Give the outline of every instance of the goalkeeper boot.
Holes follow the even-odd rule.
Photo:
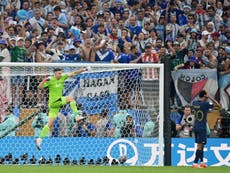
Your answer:
[[[201,164],[200,162],[200,168],[207,168],[207,165],[206,164],[202,162]]]
[[[35,138],[35,143],[38,150],[41,150],[42,139],[41,138],[37,138],[36,140]]]

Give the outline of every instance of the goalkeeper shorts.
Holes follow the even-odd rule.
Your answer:
[[[62,97],[57,100],[53,102],[49,103],[49,117],[54,118],[56,118],[57,117],[61,107],[67,103],[66,98],[67,97]]]

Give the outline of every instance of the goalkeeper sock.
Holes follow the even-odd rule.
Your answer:
[[[74,102],[73,100],[71,103],[70,101],[70,105],[72,112],[73,110],[74,117],[78,116],[78,110],[76,104],[75,100]]]
[[[41,140],[42,139],[45,137],[46,137],[50,130],[48,126],[49,125],[45,125],[42,130],[40,136]]]

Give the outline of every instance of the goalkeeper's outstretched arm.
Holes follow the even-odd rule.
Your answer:
[[[89,71],[90,67],[87,67],[83,68],[79,70],[74,71],[67,74],[68,76],[69,77],[70,77],[78,75],[83,72]]]

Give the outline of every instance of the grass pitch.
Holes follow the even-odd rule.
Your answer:
[[[3,173],[66,173],[118,173],[167,173],[165,172],[172,173],[225,173],[230,172],[230,167],[217,167],[199,168],[195,169],[190,167],[176,167],[171,166],[157,167],[139,167],[131,166],[133,167],[127,166],[48,166],[44,165],[40,166],[14,165],[1,165],[0,168],[0,172]]]

